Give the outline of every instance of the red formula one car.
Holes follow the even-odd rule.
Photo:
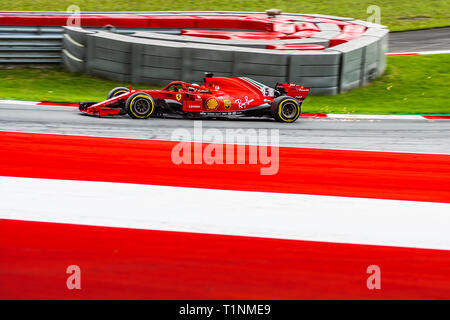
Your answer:
[[[295,122],[300,115],[302,103],[311,89],[298,85],[292,84],[277,84],[274,89],[246,77],[215,77],[210,73],[206,73],[203,85],[191,84],[180,81],[171,82],[161,90],[135,90],[119,87],[112,90],[104,102],[82,102],[79,106],[79,110],[90,115],[107,116],[128,114],[131,118],[140,119],[169,116],[189,117],[195,119],[209,117],[218,118],[243,117],[270,117],[281,122]]]

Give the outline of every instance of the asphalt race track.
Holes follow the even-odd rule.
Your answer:
[[[301,118],[293,124],[282,124],[269,120],[254,119],[246,120],[213,120],[201,121],[202,131],[212,128],[219,129],[224,136],[227,129],[279,129],[280,146],[334,149],[381,151],[443,154],[450,154],[450,122],[446,120],[411,120],[407,119],[377,120],[309,118]],[[140,139],[173,140],[172,135],[175,129],[183,128],[189,131],[193,137],[195,121],[187,119],[160,119],[134,120],[126,116],[111,118],[101,118],[86,116],[73,107],[47,106],[34,106],[23,104],[0,104],[0,131],[59,134]]]
[[[450,50],[450,27],[438,28],[422,30],[418,30],[399,32],[394,32],[389,34],[389,52],[398,52],[421,51],[429,51]]]

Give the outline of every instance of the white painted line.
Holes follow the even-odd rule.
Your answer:
[[[69,52],[65,49],[62,50],[62,51],[65,55],[73,60],[77,61],[78,62],[84,62],[83,60],[76,57]]]
[[[40,102],[33,101],[29,101],[11,100],[0,100],[0,104],[7,104],[24,105],[36,105]]]
[[[99,182],[0,177],[0,218],[32,221],[53,222],[89,225],[230,235],[333,242],[443,249],[450,249],[450,204],[439,203],[291,194],[235,191]]]
[[[390,52],[386,53],[386,55],[391,56],[400,55],[398,56],[405,55],[425,55],[442,54],[446,54],[450,53],[450,50],[436,50],[434,51],[428,51],[410,52]]]
[[[69,34],[65,33],[63,34],[64,38],[65,38],[70,42],[74,44],[76,46],[81,47],[79,48],[83,48],[85,47],[84,45],[79,43],[73,39],[72,38]]]
[[[377,120],[425,120],[424,116],[418,115],[375,115],[365,114],[367,115],[361,114],[327,114],[327,118],[334,119],[365,119],[372,120],[370,119]]]
[[[25,110],[49,110],[56,111],[54,110],[63,111],[70,111],[79,110],[74,107],[67,106],[61,105],[49,105],[41,104],[43,105],[38,105],[39,102],[27,101],[2,100],[0,100],[0,109],[2,105],[14,106]]]
[[[438,54],[446,54],[450,53],[450,50],[441,50],[437,51],[427,51],[417,52],[421,55]]]

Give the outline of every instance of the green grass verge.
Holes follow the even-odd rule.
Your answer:
[[[18,1],[0,0],[0,7],[2,11],[17,11],[21,10],[30,11],[65,11],[69,5],[78,5],[82,11],[140,11],[189,10],[196,11],[209,10],[240,11],[264,11],[271,8],[280,8],[283,12],[316,13],[343,16],[367,20],[370,14],[366,12],[369,5],[378,5],[381,10],[381,23],[390,27],[391,31],[418,29],[446,26],[450,26],[450,1],[442,0],[427,0],[415,1],[393,0],[337,0],[333,1],[313,0],[304,1],[300,0],[230,0],[226,1],[220,0],[206,0],[202,1],[192,0],[177,1],[173,0],[159,1],[125,0],[121,1],[113,0],[103,0],[99,1],[85,0],[24,0]]]
[[[108,93],[112,88],[120,86],[129,87],[130,83],[120,83],[101,79],[93,77],[80,73],[69,73],[59,67],[51,67],[47,68],[0,69],[0,99],[11,99],[37,101],[72,102],[89,101],[98,101],[105,100]],[[138,88],[145,89],[150,87],[147,85],[133,86],[133,88]]]
[[[440,55],[388,57],[388,67],[385,74],[367,87],[354,90],[345,94],[330,96],[309,96],[303,105],[303,112],[322,113],[390,114],[450,114],[448,82],[450,84],[450,55],[445,53]],[[92,101],[99,101],[104,100],[108,92],[116,86],[123,86],[128,87],[129,83],[119,83],[95,78],[84,74],[67,73],[59,67],[40,69],[18,69],[0,70],[0,99],[8,99],[67,102]],[[141,85],[132,87],[139,88],[149,88],[149,86]]]

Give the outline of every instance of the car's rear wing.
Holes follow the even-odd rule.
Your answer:
[[[305,88],[304,86],[288,83],[277,83],[274,89],[281,93],[279,94],[290,96],[300,101],[304,100],[308,94],[310,90],[310,88]]]

